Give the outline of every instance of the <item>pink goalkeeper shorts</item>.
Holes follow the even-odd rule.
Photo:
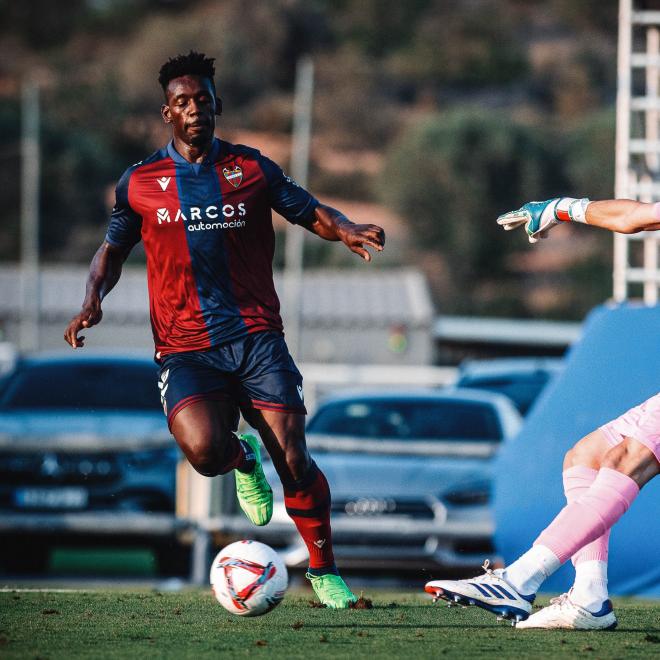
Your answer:
[[[643,444],[655,455],[656,459],[660,462],[660,392],[641,404],[629,410],[619,417],[601,427],[601,431],[605,434],[612,447],[623,441],[624,436],[633,438]]]

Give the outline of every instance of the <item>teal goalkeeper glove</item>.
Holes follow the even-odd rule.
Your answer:
[[[590,202],[587,198],[579,199],[564,197],[539,202],[533,201],[523,205],[520,209],[506,213],[498,217],[497,221],[507,232],[524,224],[530,243],[535,243],[540,239],[545,238],[552,227],[563,222],[579,222],[586,223],[586,208]]]

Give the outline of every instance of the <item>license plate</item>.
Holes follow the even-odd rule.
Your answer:
[[[54,488],[50,489],[40,488],[26,488],[16,490],[14,494],[14,501],[17,506],[23,508],[39,508],[80,509],[86,507],[88,502],[88,491],[83,488]]]

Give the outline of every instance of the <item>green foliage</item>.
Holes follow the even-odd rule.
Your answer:
[[[312,189],[321,194],[366,200],[376,195],[400,213],[420,254],[399,253],[399,258],[425,264],[436,281],[444,309],[532,314],[521,294],[508,284],[518,276],[511,272],[512,252],[528,248],[523,234],[505,235],[492,219],[527,200],[565,194],[602,198],[612,196],[614,118],[610,107],[614,95],[617,0],[311,0],[275,0],[271,2],[138,0],[73,0],[69,2],[0,0],[0,39],[4,54],[0,129],[7,138],[0,153],[0,259],[17,257],[20,182],[18,92],[24,72],[37,70],[45,81],[42,108],[43,128],[42,246],[44,258],[88,261],[107,221],[108,191],[126,166],[150,153],[166,136],[156,112],[163,98],[155,79],[160,65],[170,56],[194,47],[216,57],[218,89],[226,104],[220,130],[245,129],[287,131],[291,123],[292,93],[296,61],[301,54],[311,53],[315,63],[315,101],[313,127],[318,160],[311,173]],[[356,171],[338,175],[324,168],[323,146],[386,154],[386,169],[374,187],[373,175]],[[581,297],[554,312],[577,314],[586,306],[603,300],[597,286],[586,283]],[[575,277],[608,270],[610,254],[603,237],[603,248]],[[310,247],[310,257],[334,264],[342,251],[323,245]]]
[[[340,40],[348,42],[356,46],[366,55],[378,57],[408,45],[413,39],[420,20],[424,15],[429,6],[433,4],[431,0],[407,0],[403,2],[396,0],[324,0],[321,4],[334,23],[335,30]]]
[[[518,245],[493,222],[500,213],[520,205],[522,200],[549,196],[560,187],[561,182],[542,132],[535,128],[516,123],[503,113],[468,108],[442,115],[433,115],[406,131],[388,153],[387,162],[380,184],[382,198],[407,220],[413,240],[420,249],[438,251],[448,262],[456,287],[467,286],[478,276],[492,277],[503,272],[507,255]]]
[[[51,258],[66,251],[68,258],[87,258],[103,239],[103,227],[108,217],[107,188],[118,178],[127,164],[120,164],[109,147],[104,135],[86,132],[48,123],[43,126],[42,146],[43,158],[42,167],[41,222],[41,244],[44,257]],[[85,227],[91,227],[94,239],[85,231]],[[57,153],[57,159],[48,158],[49,153]]]
[[[414,39],[409,47],[397,50],[392,59],[394,75],[398,71],[419,84],[429,85],[442,94],[446,85],[453,85],[460,89],[489,85],[499,85],[520,82],[520,77],[527,73],[527,61],[523,43],[518,37],[521,26],[510,11],[502,11],[501,3],[496,0],[481,0],[468,3],[455,1],[434,3],[434,10],[419,20]]]
[[[124,108],[116,99],[111,103],[112,87],[103,85],[96,88],[79,85],[59,88],[53,92],[42,93],[40,134],[41,168],[40,210],[41,214],[40,248],[42,257],[47,260],[66,255],[66,259],[87,261],[102,239],[108,216],[109,192],[125,168],[147,153],[144,143],[135,136],[123,133]],[[6,142],[0,158],[8,166],[0,168],[0,200],[7,222],[3,221],[0,236],[0,259],[15,260],[19,254],[20,180],[20,109],[17,103],[7,103],[0,112],[0,132],[14,137]]]
[[[49,0],[23,0],[19,2],[5,0],[0,6],[0,32],[11,27],[14,34],[20,35],[33,49],[40,50],[50,48],[68,40],[80,25],[80,16],[84,11],[85,0],[68,0],[64,9],[60,3]]]
[[[532,199],[544,199],[559,195],[588,196],[594,199],[611,198],[613,186],[614,118],[612,111],[597,113],[568,126],[552,127],[520,123],[504,113],[472,108],[464,108],[444,114],[434,114],[410,126],[391,147],[379,185],[379,197],[406,219],[417,248],[443,260],[450,275],[441,292],[442,307],[456,312],[529,315],[522,289],[517,291],[514,253],[528,247],[523,232],[505,233],[495,222],[496,216]],[[570,273],[564,273],[563,290],[575,290],[575,295],[563,300],[558,308],[546,310],[548,315],[580,318],[589,308],[609,296],[611,260],[611,235],[604,235],[583,259],[578,253]]]
[[[21,38],[24,43],[36,51],[46,51],[65,45],[75,36],[83,32],[96,32],[103,35],[118,34],[126,35],[153,6],[161,4],[156,0],[68,0],[61,2],[50,0],[0,0],[0,33],[6,31]]]
[[[565,194],[582,197],[586,196],[595,199],[607,199],[613,197],[614,189],[615,112],[609,109],[590,115],[576,123],[571,130],[564,134],[561,145],[563,166],[570,187]]]

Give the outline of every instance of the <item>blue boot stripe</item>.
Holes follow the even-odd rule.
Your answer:
[[[500,592],[496,590],[494,586],[490,585],[483,585],[484,588],[488,590],[496,597],[500,599],[504,599],[504,597]]]
[[[481,586],[475,583],[469,583],[469,584],[477,589],[482,595],[486,597],[490,597],[490,594]]]
[[[515,597],[513,595],[500,585],[497,585],[497,589],[502,592],[505,596],[512,600],[515,600]]]

